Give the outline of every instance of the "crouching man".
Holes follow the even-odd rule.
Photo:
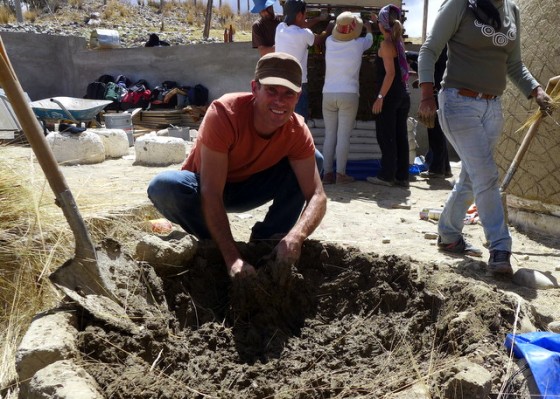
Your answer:
[[[257,62],[254,79],[251,83],[251,93],[239,93],[227,94],[212,102],[199,129],[197,140],[180,171],[166,171],[156,176],[149,184],[148,196],[158,210],[168,219],[200,239],[213,239],[222,253],[230,277],[255,273],[254,267],[242,259],[233,238],[227,212],[245,212],[273,200],[263,221],[255,224],[252,229],[251,240],[281,239],[275,249],[277,260],[292,263],[299,259],[303,242],[319,225],[326,211],[326,198],[320,177],[323,161],[322,156],[315,148],[312,136],[302,117],[293,112],[300,96],[302,81],[302,68],[296,58],[284,53],[269,53]]]

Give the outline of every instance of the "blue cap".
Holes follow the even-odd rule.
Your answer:
[[[254,6],[251,10],[251,13],[259,13],[263,10],[273,5],[276,1],[277,0],[253,0],[254,2]]]

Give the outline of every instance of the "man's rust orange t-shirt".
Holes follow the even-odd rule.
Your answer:
[[[227,94],[212,102],[200,126],[197,139],[190,153],[180,169],[200,173],[201,160],[200,149],[202,143],[215,152],[228,153],[228,182],[237,182],[242,181],[254,174],[271,167],[286,157],[292,160],[301,160],[315,155],[315,148],[311,133],[301,116],[294,114],[284,126],[280,128],[268,139],[261,138],[255,130],[253,120],[253,106],[254,98],[251,93],[234,93]]]

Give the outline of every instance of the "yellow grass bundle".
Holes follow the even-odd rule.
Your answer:
[[[518,132],[523,131],[537,121],[542,116],[546,117],[547,116],[554,117],[553,113],[559,107],[560,101],[560,75],[549,80],[546,91],[552,99],[551,108],[550,110],[544,110],[538,109],[534,114],[530,116],[527,120],[517,131]]]

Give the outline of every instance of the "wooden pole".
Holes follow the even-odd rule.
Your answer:
[[[19,0],[15,0],[14,3],[16,15],[16,19],[18,23],[23,23],[23,16],[22,12],[21,1]]]
[[[427,23],[429,4],[429,0],[424,0],[423,20],[422,33],[422,43],[426,40],[427,32]]]
[[[206,13],[205,20],[205,24],[203,34],[203,40],[207,40],[209,36],[209,32],[211,23],[212,15],[213,0],[208,0]]]

